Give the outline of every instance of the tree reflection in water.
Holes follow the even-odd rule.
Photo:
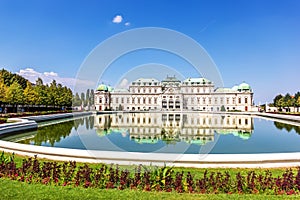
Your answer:
[[[282,130],[284,129],[288,131],[289,132],[293,130],[300,135],[300,127],[298,126],[287,124],[279,122],[274,121],[274,124],[277,129]]]
[[[39,146],[43,143],[48,143],[53,147],[55,143],[60,142],[62,138],[63,139],[70,135],[73,127],[76,131],[81,126],[86,126],[84,127],[88,130],[93,129],[94,123],[94,116],[90,116],[82,118],[81,118],[61,123],[46,126],[38,128],[35,135],[33,137],[19,141],[20,143],[27,144],[33,144]]]

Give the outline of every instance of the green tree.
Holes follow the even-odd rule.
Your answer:
[[[38,99],[38,95],[36,91],[36,89],[35,91],[32,85],[29,81],[27,81],[27,85],[24,91],[24,103],[27,105],[36,105]]]
[[[88,106],[88,110],[89,110],[90,104],[90,91],[88,88],[86,92],[85,102],[85,106]]]
[[[90,96],[90,105],[94,106],[94,97],[95,99],[94,95],[94,91],[95,90],[91,89]]]
[[[277,102],[277,107],[279,107],[279,111],[281,111],[284,106],[285,108],[284,97],[281,97]]]
[[[37,94],[37,98],[36,105],[43,105],[47,106],[49,101],[48,102],[47,86],[43,85],[43,82],[41,78],[38,78],[36,81],[36,87],[35,85],[34,89]]]
[[[17,109],[17,105],[22,104],[23,104],[23,90],[20,84],[16,82],[15,82],[9,86],[7,91],[6,96],[7,103],[8,103],[14,106],[14,110],[16,113]]]
[[[298,113],[299,112],[300,102],[300,96],[296,99],[295,104],[298,109]]]
[[[60,101],[58,91],[57,84],[55,80],[53,80],[50,84],[49,88],[47,89],[49,89],[48,98],[49,105],[56,106],[59,102]]]
[[[280,94],[278,95],[274,98],[273,103],[275,107],[282,107],[278,105],[280,104],[278,104],[280,99],[284,97]]]
[[[290,111],[290,107],[294,106],[295,101],[288,92],[284,97],[284,107],[285,107],[289,108],[287,109],[288,113]]]
[[[85,95],[83,91],[81,94],[81,105],[84,106],[85,106]]]
[[[81,106],[81,100],[79,95],[76,91],[76,93],[73,98],[73,106]]]
[[[58,84],[57,87],[57,92],[56,105],[57,105],[63,108],[64,107],[68,107],[72,106],[72,94],[73,96],[71,89],[70,89],[66,87],[64,87],[60,84]]]
[[[0,107],[1,105],[1,104],[6,103],[6,97],[7,89],[8,89],[6,85],[5,85],[3,80],[1,78],[0,80]]]
[[[14,74],[4,69],[0,70],[0,78],[1,76],[4,82],[8,87],[15,82],[17,82],[21,85],[22,89],[25,89],[27,84],[27,80],[23,77],[17,74]]]

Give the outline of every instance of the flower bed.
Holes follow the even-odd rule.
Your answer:
[[[260,173],[253,171],[246,172],[243,176],[240,172],[233,175],[228,172],[206,171],[199,177],[195,179],[195,175],[189,172],[175,172],[173,168],[169,167],[152,167],[138,166],[133,170],[122,169],[115,165],[108,165],[102,164],[97,168],[93,168],[86,164],[80,165],[73,161],[61,163],[53,161],[39,161],[37,157],[24,159],[21,166],[17,166],[13,156],[6,156],[2,153],[0,160],[0,178],[9,178],[13,180],[30,183],[38,183],[46,185],[55,185],[81,187],[87,188],[114,189],[122,190],[127,189],[146,191],[161,191],[170,192],[174,191],[180,193],[193,193],[216,194],[224,193],[229,194],[235,193],[242,194],[254,194],[258,193],[269,194],[299,194],[300,188],[300,168],[297,170],[288,169],[279,176],[275,177],[268,169]]]

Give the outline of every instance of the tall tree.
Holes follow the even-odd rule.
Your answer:
[[[295,104],[298,109],[298,113],[299,112],[300,102],[300,95],[296,100]]]
[[[22,104],[23,104],[23,90],[20,84],[16,82],[13,82],[8,88],[6,95],[6,99],[9,104],[13,105],[15,109],[14,110],[16,113],[17,109],[17,105]]]
[[[4,83],[3,79],[0,79],[0,107],[1,105],[1,104],[6,103],[6,97],[7,89],[8,89],[6,85]]]
[[[278,105],[280,104],[278,104],[280,99],[284,97],[280,94],[276,96],[273,101],[274,106],[278,107],[282,107]]]
[[[38,78],[36,81],[36,86],[34,88],[35,92],[36,90],[37,96],[37,100],[36,105],[43,105],[47,106],[49,101],[48,100],[48,95],[47,88],[44,84],[43,86],[43,82],[41,78]]]
[[[91,89],[90,96],[90,105],[94,106],[94,97],[95,99],[94,95],[94,91],[95,90]]]
[[[76,93],[73,98],[73,106],[81,106],[81,100],[79,95],[76,91]]]
[[[49,89],[48,98],[49,98],[48,100],[50,105],[55,106],[57,105],[60,100],[59,101],[59,97],[58,90],[56,80],[53,80],[50,84],[49,88],[47,89]]]
[[[85,106],[85,95],[83,91],[81,94],[81,105],[84,106]]]
[[[90,90],[88,89],[87,88],[85,102],[85,106],[89,106],[88,107],[89,110],[90,102]]]
[[[27,85],[24,91],[24,103],[27,105],[34,105],[36,104],[38,99],[38,95],[36,91],[35,89],[34,91],[32,84],[28,81],[27,80]]]
[[[2,77],[4,82],[7,86],[10,86],[12,83],[17,82],[21,85],[22,89],[25,89],[26,88],[27,80],[23,77],[17,74],[14,74],[4,69],[0,70],[0,77]]]

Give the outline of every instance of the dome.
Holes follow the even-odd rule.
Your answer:
[[[97,91],[108,91],[108,86],[104,85],[105,84],[100,84],[97,89]]]
[[[240,88],[238,87],[240,86],[236,85],[232,87],[232,90],[236,91]]]
[[[242,83],[238,86],[239,91],[240,90],[250,90],[251,89],[250,85],[244,82]]]

